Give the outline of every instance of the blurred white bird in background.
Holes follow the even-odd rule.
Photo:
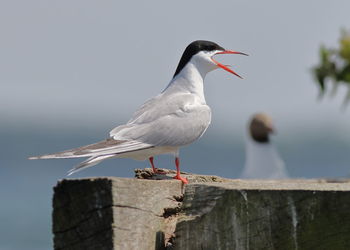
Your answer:
[[[246,147],[246,159],[244,168],[240,178],[268,179],[275,179],[288,178],[288,176],[284,161],[282,159],[275,148],[270,139],[270,135],[275,132],[272,120],[270,116],[264,113],[258,113],[253,116],[248,125],[247,132],[245,137]]]

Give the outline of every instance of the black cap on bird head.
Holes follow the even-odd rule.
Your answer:
[[[191,59],[194,55],[202,51],[216,51],[218,52],[213,55],[220,54],[236,54],[247,55],[247,54],[240,52],[229,50],[225,50],[224,48],[217,44],[213,42],[204,40],[198,40],[189,44],[186,48],[181,58],[177,68],[175,72],[174,77],[182,70]],[[210,59],[219,67],[241,78],[240,76],[231,69],[229,69],[227,65],[223,65],[212,58]]]

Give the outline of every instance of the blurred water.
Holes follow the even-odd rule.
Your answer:
[[[108,129],[104,129],[92,131],[84,128],[77,130],[69,128],[53,129],[24,126],[20,128],[12,127],[3,127],[0,131],[0,157],[1,165],[0,170],[1,182],[0,195],[1,199],[0,210],[0,250],[10,250],[25,249],[29,250],[52,249],[51,218],[51,209],[52,189],[58,179],[65,178],[65,173],[80,159],[28,161],[27,156],[58,151],[98,141],[105,137]],[[280,152],[286,163],[290,176],[307,178],[316,177],[348,177],[350,166],[350,142],[339,134],[331,134],[326,131],[319,130],[285,136],[281,135],[274,139]],[[211,129],[201,140],[181,150],[181,162],[183,171],[205,174],[212,174],[230,178],[238,177],[244,164],[244,153],[243,136],[238,135],[221,133]],[[72,176],[74,178],[92,176],[109,176],[132,177],[134,168],[148,167],[148,162],[141,162],[125,159],[110,160]],[[162,156],[156,158],[155,162],[159,167],[174,168],[172,156]]]

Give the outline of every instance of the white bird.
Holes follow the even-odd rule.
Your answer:
[[[284,162],[278,153],[276,149],[270,140],[270,134],[275,131],[271,117],[264,113],[256,113],[252,118],[248,125],[246,137],[246,160],[244,168],[242,173],[241,178],[272,179],[279,179],[288,177]]]
[[[31,157],[29,159],[75,158],[80,157],[90,157],[69,171],[68,175],[97,164],[104,160],[111,158],[130,158],[138,160],[144,160],[149,159],[154,172],[158,172],[153,163],[153,157],[162,154],[173,154],[175,157],[175,162],[177,173],[174,178],[180,180],[185,183],[188,183],[187,179],[180,176],[179,159],[179,148],[189,144],[201,137],[208,127],[211,121],[211,112],[210,107],[206,104],[203,87],[203,82],[207,73],[218,68],[221,68],[239,77],[241,77],[227,66],[216,61],[213,57],[218,54],[238,54],[247,55],[240,52],[226,50],[214,42],[199,40],[188,45],[183,54],[174,75],[172,79],[163,92],[144,103],[134,114],[130,120],[124,125],[119,126],[110,131],[109,138],[103,141],[53,154]]]

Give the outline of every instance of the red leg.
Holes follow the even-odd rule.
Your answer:
[[[181,180],[184,184],[188,184],[188,180],[185,178],[180,176],[180,169],[179,165],[180,165],[179,159],[177,156],[175,159],[175,163],[177,172],[176,176],[173,178],[176,179]]]
[[[159,171],[157,170],[159,169],[155,168],[153,160],[155,158],[151,157],[150,156],[149,160],[151,164],[153,172],[153,173],[158,174],[166,174],[164,173]]]
[[[150,156],[149,160],[152,167],[153,172],[156,173],[156,167],[155,169],[153,159],[155,158],[151,157]]]

